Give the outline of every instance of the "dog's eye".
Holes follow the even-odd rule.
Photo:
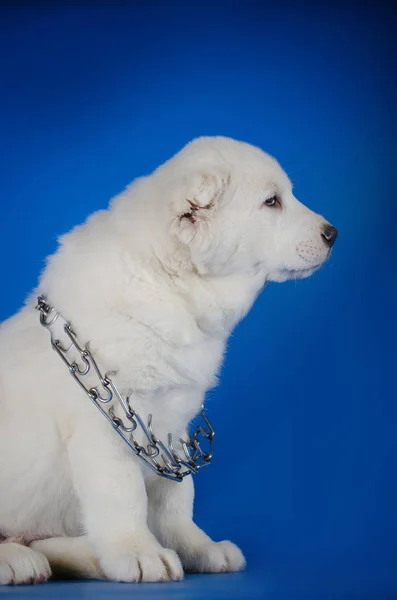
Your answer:
[[[277,207],[281,206],[281,203],[277,195],[275,195],[263,202],[263,204],[269,207]]]

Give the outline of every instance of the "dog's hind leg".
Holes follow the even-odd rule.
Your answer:
[[[41,583],[47,580],[51,575],[51,571],[49,563],[46,557],[38,551],[24,545],[13,542],[4,542],[0,544],[0,585]]]
[[[57,537],[44,539],[35,541],[30,544],[30,548],[43,554],[50,564],[52,572],[55,578],[68,579],[106,579],[102,573],[87,536],[82,536],[78,537]]]

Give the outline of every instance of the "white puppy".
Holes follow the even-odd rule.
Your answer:
[[[1,325],[0,333],[0,535],[5,539],[20,536],[0,545],[0,584],[43,581],[52,571],[56,574],[131,582],[177,580],[183,577],[183,569],[200,573],[243,570],[245,561],[241,551],[229,541],[215,543],[192,521],[193,483],[191,475],[179,483],[164,479],[143,466],[75,382],[50,344],[48,333],[41,325],[35,307],[37,293],[45,294],[49,302],[71,323],[81,342],[90,341],[92,353],[103,371],[118,370],[113,380],[124,395],[132,388],[131,404],[145,420],[151,412],[156,435],[165,441],[169,431],[178,440],[200,408],[206,391],[215,384],[229,334],[238,321],[243,318],[266,282],[308,276],[328,258],[337,230],[294,198],[290,181],[276,161],[258,148],[223,137],[197,139],[149,176],[137,180],[104,209],[61,238],[59,249],[48,261],[38,287],[20,312]]]

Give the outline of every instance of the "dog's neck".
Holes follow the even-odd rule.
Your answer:
[[[204,333],[218,337],[227,338],[238,322],[246,315],[265,283],[265,275],[259,272],[219,274],[213,275],[200,273],[191,259],[189,249],[175,241],[173,243],[163,246],[160,253],[159,245],[156,246],[152,263],[156,264],[156,270],[173,293],[182,296],[196,320],[198,326]]]
[[[244,272],[212,275],[204,272],[193,262],[189,247],[181,243],[170,231],[169,226],[164,221],[164,214],[160,210],[155,220],[150,206],[131,210],[131,201],[126,194],[113,204],[112,211],[116,213],[118,225],[124,238],[123,246],[127,249],[131,273],[131,277],[138,276],[146,279],[149,286],[151,279],[155,287],[159,282],[167,287],[171,296],[175,294],[185,302],[201,330],[207,334],[227,338],[233,328],[247,313],[264,285],[266,277],[264,273],[253,268],[251,272]],[[124,218],[120,218],[117,212],[124,213]]]

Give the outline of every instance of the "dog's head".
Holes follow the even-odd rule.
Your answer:
[[[183,245],[189,247],[193,263],[198,272],[204,275],[225,275],[242,272],[262,273],[265,281],[284,281],[291,278],[307,277],[326,261],[337,236],[337,230],[321,217],[300,203],[293,194],[291,182],[276,160],[256,147],[227,138],[217,137],[213,138],[200,138],[187,145],[182,151],[160,168],[162,176],[168,169],[167,178],[173,180],[172,210],[173,214],[173,233]]]

